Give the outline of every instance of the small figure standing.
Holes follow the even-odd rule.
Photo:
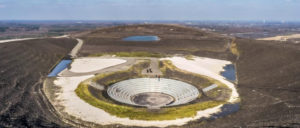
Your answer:
[[[149,69],[147,69],[147,73],[149,73]]]
[[[160,75],[158,75],[158,81],[160,81]]]

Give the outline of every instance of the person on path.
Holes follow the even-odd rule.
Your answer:
[[[160,75],[158,75],[158,81],[160,81]]]

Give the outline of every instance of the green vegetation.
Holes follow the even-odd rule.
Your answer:
[[[174,48],[171,50],[182,51],[191,52],[195,52],[199,50],[200,49],[194,48]]]
[[[197,111],[204,110],[224,103],[226,102],[220,101],[210,101],[200,102],[183,106],[177,106],[165,108],[161,108],[160,112],[152,112],[145,108],[139,108],[123,105],[119,105],[115,104],[107,99],[105,97],[101,96],[97,98],[89,91],[89,84],[91,81],[100,83],[102,85],[107,86],[120,81],[131,78],[138,77],[142,77],[141,72],[149,63],[149,62],[142,62],[133,66],[129,69],[125,71],[121,71],[110,73],[104,74],[100,74],[79,84],[78,88],[75,91],[78,96],[83,100],[90,104],[103,110],[113,115],[120,117],[127,117],[131,119],[146,120],[173,120],[178,118],[191,117],[195,116],[197,113]],[[170,61],[164,61],[168,64],[161,69],[165,70],[177,68],[171,64]]]
[[[194,56],[192,55],[187,55],[184,57],[188,60],[194,60]]]
[[[97,53],[95,54],[91,54],[87,56],[90,57],[98,57],[106,55],[112,55],[110,54],[101,53]]]
[[[123,71],[119,71],[111,73],[103,74],[96,75],[93,79],[92,79],[95,83],[96,81],[102,85],[103,85],[107,86],[117,82],[131,78],[134,78],[143,77],[142,73],[141,75],[142,70],[150,66],[150,60],[145,60],[143,61],[138,63],[133,66],[127,70]]]
[[[153,112],[149,112],[149,110],[145,108],[137,108],[128,106],[120,105],[115,104],[104,101],[98,99],[93,96],[92,95],[88,89],[88,82],[82,82],[75,91],[78,96],[83,100],[90,104],[103,110],[113,115],[120,117],[127,117],[131,119],[148,120],[171,120],[179,118],[190,117],[197,115],[197,111],[204,110],[208,108],[214,107],[218,105],[222,104],[225,102],[215,101],[209,101],[193,104],[182,106],[167,108],[162,108],[162,110],[161,111],[157,113]]]
[[[233,91],[228,88],[222,87],[218,87],[205,93],[205,95],[216,100],[221,101],[227,101],[230,97],[231,91]]]
[[[207,92],[206,93],[207,96],[211,98],[215,98],[219,96],[220,94],[221,96],[221,91],[219,91],[219,88],[216,88]]]
[[[188,72],[180,69],[173,65],[171,61],[167,60],[163,60],[165,61],[161,61],[160,66],[160,70],[162,71],[163,75],[168,77],[172,77],[175,75],[173,74],[179,75],[182,77],[180,78],[176,77],[176,78],[186,82],[189,82],[185,80],[191,79],[190,80],[196,80],[193,78],[200,79],[198,80],[202,79],[203,80],[199,82],[195,81],[193,83],[193,85],[198,86],[200,86],[202,88],[210,86],[210,85],[215,83],[216,84],[220,87],[224,87],[226,88],[228,87],[224,84],[216,80],[206,76],[201,75],[194,73]],[[187,76],[189,77],[186,77]]]
[[[201,89],[207,87],[213,84],[217,84],[218,86],[218,87],[206,93],[207,96],[214,99],[218,99],[218,101],[227,101],[229,98],[230,93],[231,95],[231,89],[230,89],[224,84],[216,80],[209,77],[193,73],[188,72],[180,69],[174,66],[171,61],[167,60],[165,60],[160,62],[160,68],[163,73],[165,77],[170,77],[168,78],[176,79],[187,82],[187,83],[192,82],[190,83],[199,89]]]
[[[172,70],[180,70],[178,68],[174,66],[170,60],[163,60],[165,61],[160,61],[162,62],[160,66],[160,69],[165,76],[166,74],[167,69]]]
[[[159,53],[142,52],[112,52],[110,53],[102,53],[92,54],[88,56],[93,57],[108,55],[115,55],[119,57],[152,57],[161,58],[165,56]]]
[[[92,78],[91,79],[92,82],[95,82],[100,84],[104,86],[108,86],[114,83],[116,83],[120,81],[128,79],[133,78],[143,77],[142,73],[141,75],[142,70],[150,66],[150,60],[143,60],[143,61],[136,64],[127,70],[114,72],[110,73],[103,74],[99,74]],[[97,97],[99,100],[103,100],[104,101],[113,103],[112,101],[106,98],[102,95],[102,91],[99,91],[98,89],[98,93],[92,93],[92,95]],[[91,88],[88,89],[92,89],[92,86]]]

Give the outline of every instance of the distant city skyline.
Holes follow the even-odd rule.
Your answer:
[[[210,20],[246,21],[300,21],[300,0],[0,0],[0,20],[163,20]]]

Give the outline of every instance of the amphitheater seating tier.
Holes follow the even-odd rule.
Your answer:
[[[140,106],[142,106],[137,104],[132,101],[132,97],[133,97],[138,94],[143,93],[151,92],[155,92],[167,94],[173,97],[174,98],[174,102],[170,104],[166,105],[167,106],[171,106],[183,104],[187,103],[197,98],[199,94],[199,92],[197,88],[187,83],[181,81],[169,79],[162,78],[161,77],[159,81],[158,78],[138,78],[136,79],[131,79],[119,82],[114,84],[109,87],[107,91],[109,96],[114,99],[120,102],[132,105]]]

